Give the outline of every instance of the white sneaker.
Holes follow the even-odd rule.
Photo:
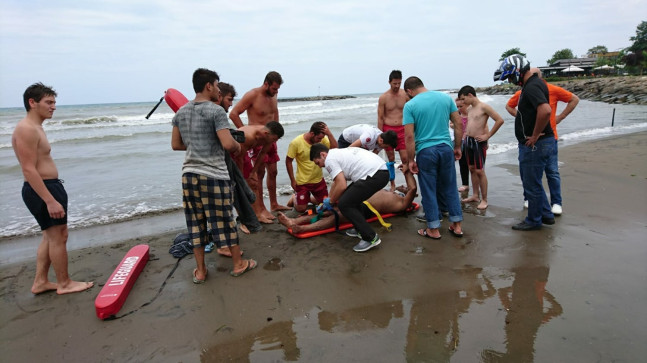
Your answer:
[[[528,200],[524,200],[524,204],[523,204],[526,209],[528,208],[529,204]]]
[[[561,215],[562,213],[562,209],[561,205],[557,204],[553,204],[555,205],[552,205],[552,209],[551,210],[554,215]]]

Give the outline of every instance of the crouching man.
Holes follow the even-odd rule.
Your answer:
[[[330,206],[337,204],[340,211],[353,225],[362,240],[352,249],[357,252],[364,252],[380,244],[381,240],[367,221],[362,211],[363,202],[368,199],[374,194],[386,186],[389,181],[389,172],[383,159],[377,155],[365,149],[353,147],[341,149],[329,149],[325,145],[318,143],[311,146],[310,159],[318,166],[326,169],[333,180],[329,195],[329,202]],[[353,183],[348,185],[348,180]]]

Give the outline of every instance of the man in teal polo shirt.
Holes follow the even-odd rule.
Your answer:
[[[458,193],[456,187],[455,161],[461,158],[462,122],[454,101],[448,94],[436,91],[430,91],[425,88],[423,82],[417,77],[409,77],[404,84],[404,89],[410,99],[404,106],[403,115],[403,124],[405,128],[405,139],[409,164],[408,166],[412,173],[417,174],[428,228],[418,230],[419,235],[435,239],[440,239],[440,225],[441,215],[439,209],[439,203],[447,207],[450,223],[449,232],[458,238],[463,235],[461,224],[463,217]],[[454,142],[452,143],[447,125],[450,119],[454,127]]]

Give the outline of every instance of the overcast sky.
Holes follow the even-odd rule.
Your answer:
[[[388,74],[393,69],[401,69],[405,78],[415,74],[431,89],[458,88],[466,84],[477,86],[493,85],[492,75],[503,52],[516,46],[526,53],[533,66],[542,66],[558,50],[569,47],[577,57],[596,45],[604,45],[611,51],[630,46],[637,26],[647,18],[647,0],[608,1],[543,1],[531,6],[521,2],[406,0],[389,1],[309,0],[151,1],[125,0],[75,1],[4,0],[0,14],[0,107],[21,106],[24,89],[33,82],[40,81],[57,89],[59,105],[72,104],[157,101],[167,88],[177,88],[189,98],[193,97],[191,74],[197,67],[205,67],[217,71],[223,81],[234,84],[240,96],[251,88],[260,86],[266,73],[271,70],[279,71],[285,80],[278,97],[351,94],[384,92],[388,87]]]

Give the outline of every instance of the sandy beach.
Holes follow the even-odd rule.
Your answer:
[[[447,232],[448,221],[442,222],[442,240],[420,238],[415,230],[424,226],[411,215],[391,218],[393,232],[380,231],[382,245],[362,255],[350,250],[357,240],[336,233],[303,240],[292,238],[280,224],[266,225],[262,233],[240,236],[245,256],[258,260],[258,269],[237,279],[229,276],[231,261],[214,253],[206,255],[210,275],[204,285],[193,285],[190,274],[195,266],[192,254],[178,261],[167,253],[176,230],[70,250],[70,274],[74,280],[93,280],[98,285],[86,292],[62,296],[50,292],[35,297],[30,291],[35,268],[35,247],[29,260],[13,262],[4,249],[0,277],[2,305],[0,341],[3,362],[145,362],[298,361],[309,362],[354,361],[409,362],[560,362],[638,362],[647,357],[647,316],[643,305],[647,298],[647,246],[644,235],[647,225],[647,131],[559,148],[564,212],[555,225],[531,232],[514,232],[510,227],[524,217],[517,163],[488,167],[490,207],[482,213],[473,205],[464,206],[464,238],[455,238]],[[94,298],[127,251],[136,244],[149,244],[152,255],[116,320],[102,321],[95,316]]]

